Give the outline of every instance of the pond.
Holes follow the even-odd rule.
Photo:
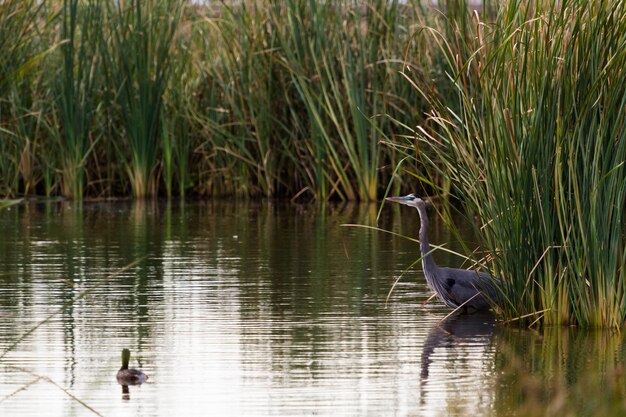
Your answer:
[[[0,415],[5,416],[106,416],[373,415],[465,416],[470,415],[623,415],[626,410],[626,345],[622,332],[584,332],[574,328],[523,329],[497,324],[491,315],[454,316],[443,320],[450,311],[437,301],[426,302],[430,295],[419,267],[410,267],[419,256],[416,242],[370,229],[341,226],[350,223],[377,226],[403,235],[416,236],[419,224],[414,209],[386,206],[378,222],[376,205],[346,205],[325,207],[225,202],[170,204],[159,202],[137,203],[89,203],[81,206],[66,202],[26,203],[0,212]],[[150,376],[145,384],[124,390],[115,379],[123,347],[132,350],[131,367],[140,368]],[[456,249],[455,238],[440,223],[432,221],[431,240]],[[441,265],[460,266],[460,260],[441,251],[435,258]],[[390,288],[400,275],[401,279],[387,300]]]

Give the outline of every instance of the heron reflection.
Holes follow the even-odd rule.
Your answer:
[[[462,315],[458,314],[450,317],[432,328],[429,332],[424,343],[421,354],[420,385],[420,401],[423,405],[426,400],[427,386],[431,379],[430,371],[434,360],[433,356],[436,351],[442,350],[450,352],[447,361],[457,362],[469,361],[466,353],[478,347],[490,346],[496,327],[495,317],[487,312],[478,312],[471,315]]]

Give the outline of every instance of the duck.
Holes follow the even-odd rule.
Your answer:
[[[125,385],[140,385],[147,381],[148,377],[145,373],[140,370],[136,369],[129,369],[130,353],[130,349],[122,349],[122,365],[116,375],[118,383]]]

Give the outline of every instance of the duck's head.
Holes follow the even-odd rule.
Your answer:
[[[121,358],[122,356],[122,368],[127,369],[130,359],[130,350],[125,348],[125,349],[122,350]]]

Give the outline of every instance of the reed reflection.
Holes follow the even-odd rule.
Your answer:
[[[622,333],[557,326],[536,330],[506,328],[494,340],[496,347],[496,373],[498,380],[496,386],[496,412],[501,415],[517,409],[519,415],[587,415],[591,416],[626,415],[626,335]]]

